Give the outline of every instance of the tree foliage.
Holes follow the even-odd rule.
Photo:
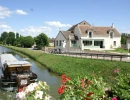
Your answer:
[[[122,33],[121,36],[121,44],[126,44],[126,38],[128,34],[126,33]]]
[[[40,49],[45,46],[48,46],[49,44],[49,40],[46,34],[42,33],[41,34],[35,37],[35,40],[36,44],[38,47]]]
[[[6,44],[9,44],[14,45],[15,39],[15,33],[13,32],[9,32],[8,35],[6,42]]]
[[[27,47],[27,48],[31,47],[34,43],[34,39],[30,36],[25,37],[21,36],[18,40],[19,40],[19,45],[20,43],[22,47]]]

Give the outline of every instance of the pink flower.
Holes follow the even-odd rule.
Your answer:
[[[113,97],[112,100],[117,100],[117,98],[115,97]]]
[[[114,73],[118,73],[119,72],[117,68],[116,70],[115,68]]]

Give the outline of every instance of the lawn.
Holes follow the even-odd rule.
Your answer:
[[[122,48],[117,48],[114,50],[104,50],[107,52],[113,52],[124,53],[128,53],[130,51]]]

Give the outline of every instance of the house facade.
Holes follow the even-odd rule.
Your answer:
[[[130,35],[129,33],[126,39],[126,43],[127,49],[130,49]]]
[[[56,38],[55,39],[55,47],[58,51],[58,49],[62,51],[67,51],[80,49],[81,50],[89,49],[92,50],[108,49],[117,48],[121,46],[120,39],[121,41],[121,36],[119,32],[116,29],[112,23],[112,26],[108,27],[93,26],[86,22],[87,21],[83,21],[79,23],[75,25],[74,25],[66,31],[59,31],[59,32]]]

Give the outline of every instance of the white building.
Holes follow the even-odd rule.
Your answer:
[[[120,34],[116,29],[112,23],[112,26],[108,27],[92,26],[88,23],[85,21],[83,21],[79,23],[75,25],[74,25],[69,29],[66,31],[59,31],[59,32],[56,38],[55,39],[55,47],[57,50],[66,51],[75,50],[73,49],[77,50],[78,49],[83,50],[87,49],[94,50],[92,49],[96,50],[105,49],[109,50],[107,49],[117,48],[121,46],[120,40],[121,42],[121,36]],[[64,48],[63,46],[64,44]]]

